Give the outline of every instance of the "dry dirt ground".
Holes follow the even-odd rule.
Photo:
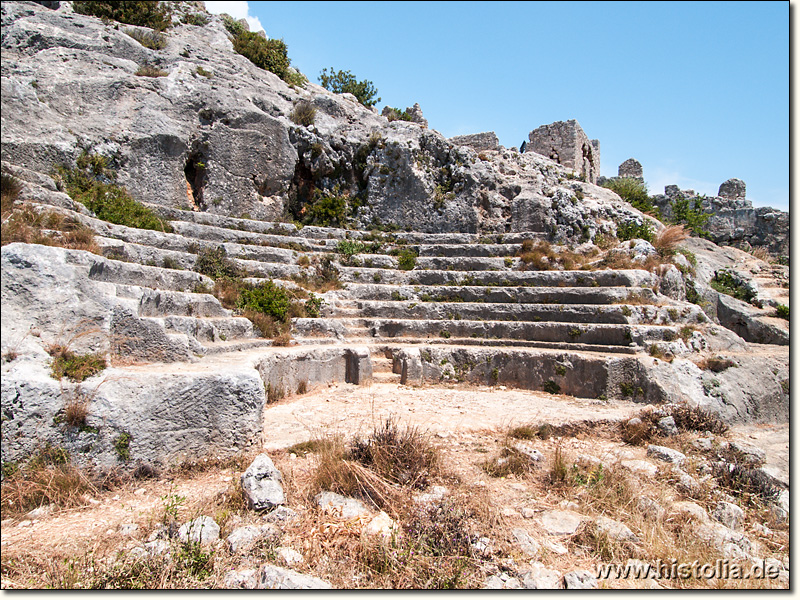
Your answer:
[[[281,400],[265,409],[263,446],[283,472],[289,505],[302,514],[311,507],[302,490],[314,467],[313,455],[293,454],[285,449],[300,442],[337,433],[349,439],[356,434],[365,435],[388,419],[428,432],[449,471],[485,495],[507,532],[518,526],[537,534],[537,515],[548,509],[563,509],[570,499],[516,475],[494,479],[481,469],[481,463],[500,451],[510,426],[547,423],[557,425],[586,419],[615,421],[633,416],[644,406],[629,402],[603,402],[522,390],[454,385],[411,388],[389,381],[393,378],[387,372],[367,387],[337,384]],[[36,557],[35,568],[4,572],[2,588],[22,588],[42,585],[41,565],[68,557],[93,555],[110,556],[141,544],[161,520],[169,498],[184,497],[177,513],[181,522],[205,513],[220,518],[214,502],[232,490],[249,457],[235,465],[224,465],[165,478],[133,481],[110,491],[85,496],[82,506],[3,520],[0,545],[6,565],[15,558]],[[611,466],[625,459],[646,459],[644,446],[628,446],[612,436],[587,434],[529,443],[550,458],[558,445],[568,456],[590,455]],[[785,424],[737,426],[726,434],[727,439],[742,439],[767,451],[767,464],[788,480],[789,426]],[[599,560],[587,552],[546,553],[546,566],[564,572],[581,568],[593,570]],[[745,530],[772,556],[788,555],[788,530],[759,535],[749,530]],[[223,517],[222,537],[241,524],[261,522],[258,515]],[[306,553],[310,545],[296,529],[280,542]],[[680,498],[649,481],[643,485],[666,504]],[[343,587],[356,587],[360,582],[342,574],[334,583]],[[333,578],[331,571],[308,566],[299,570]],[[626,582],[601,582],[601,587],[640,587]],[[237,568],[257,566],[246,561],[228,565]],[[205,585],[221,585],[219,573]]]

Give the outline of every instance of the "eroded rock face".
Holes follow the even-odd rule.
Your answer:
[[[365,229],[379,223],[428,232],[469,232],[548,231],[560,240],[577,239],[587,231],[613,230],[612,221],[637,214],[610,192],[594,187],[599,166],[599,145],[587,139],[575,120],[550,127],[560,135],[556,162],[550,159],[552,152],[530,148],[526,154],[501,149],[494,134],[467,135],[467,146],[428,129],[418,104],[408,110],[413,122],[388,120],[356,102],[349,94],[336,95],[313,83],[294,88],[235,53],[220,16],[211,15],[206,26],[175,25],[166,31],[167,47],[150,51],[125,32],[134,28],[71,12],[65,2],[57,11],[27,2],[3,4],[2,160],[35,173],[50,174],[57,165],[73,166],[83,150],[103,155],[136,200],[216,214],[276,221],[284,215],[295,219],[319,195],[349,196],[346,218],[355,226]],[[290,120],[294,106],[303,100],[317,109],[313,125],[303,127]],[[168,74],[160,78],[135,75],[144,64],[155,64]],[[586,184],[564,185],[564,175],[572,171],[585,176]],[[478,159],[479,148],[498,152],[489,162]],[[578,188],[586,200],[576,208],[569,202]]]

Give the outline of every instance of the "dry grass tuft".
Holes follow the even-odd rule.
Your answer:
[[[18,517],[34,509],[49,504],[61,508],[79,506],[85,504],[84,495],[97,493],[97,486],[87,473],[70,464],[69,455],[63,449],[47,445],[41,449],[25,468],[13,470],[4,465],[4,471],[8,471],[2,486],[2,518]]]
[[[16,242],[55,246],[88,251],[96,254],[100,254],[99,248],[94,241],[94,233],[74,217],[66,217],[54,211],[39,210],[31,204],[25,204],[12,209],[8,217],[4,219],[2,226],[2,245]]]
[[[667,257],[673,255],[679,243],[689,238],[689,234],[685,229],[683,225],[674,225],[665,228],[658,233],[654,240],[653,245],[661,256]]]

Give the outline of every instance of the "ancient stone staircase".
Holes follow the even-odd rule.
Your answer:
[[[162,353],[161,360],[189,360],[206,355],[270,347],[273,341],[261,338],[248,320],[226,309],[209,293],[214,281],[193,271],[199,252],[222,247],[253,283],[268,279],[289,287],[323,256],[333,257],[343,288],[325,293],[322,317],[293,319],[293,346],[347,346],[372,348],[372,375],[377,379],[399,374],[403,366],[387,366],[403,349],[433,347],[581,353],[625,356],[646,352],[650,346],[675,342],[682,326],[703,319],[697,306],[670,300],[653,292],[657,279],[645,270],[527,271],[517,256],[524,240],[542,237],[534,232],[484,236],[463,233],[433,234],[402,232],[383,234],[319,227],[297,228],[291,224],[256,221],[150,206],[171,222],[173,233],[134,229],[79,215],[80,220],[93,229],[104,257],[86,258],[89,278],[115,286],[115,296],[130,299],[131,311],[145,329],[162,331],[162,337],[182,350]],[[372,242],[383,237],[382,253],[362,253],[348,259],[335,252],[344,239]],[[418,255],[413,270],[401,270],[397,257],[387,253],[392,248],[409,249]]]

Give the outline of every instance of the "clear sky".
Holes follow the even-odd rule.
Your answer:
[[[205,2],[211,12],[227,12],[238,18],[248,15],[253,31],[262,26],[268,36],[285,40],[292,64],[317,84],[322,68],[349,70],[359,79],[371,79],[382,99],[377,109],[386,104],[403,109],[419,102],[430,127],[448,136],[494,130],[504,146],[519,146],[536,126],[576,118],[590,138],[600,140],[602,175],[615,176],[620,163],[632,157],[640,161],[651,193],[661,193],[668,183],[716,196],[720,183],[734,176],[747,182],[747,196],[755,205],[789,209],[789,2]]]

